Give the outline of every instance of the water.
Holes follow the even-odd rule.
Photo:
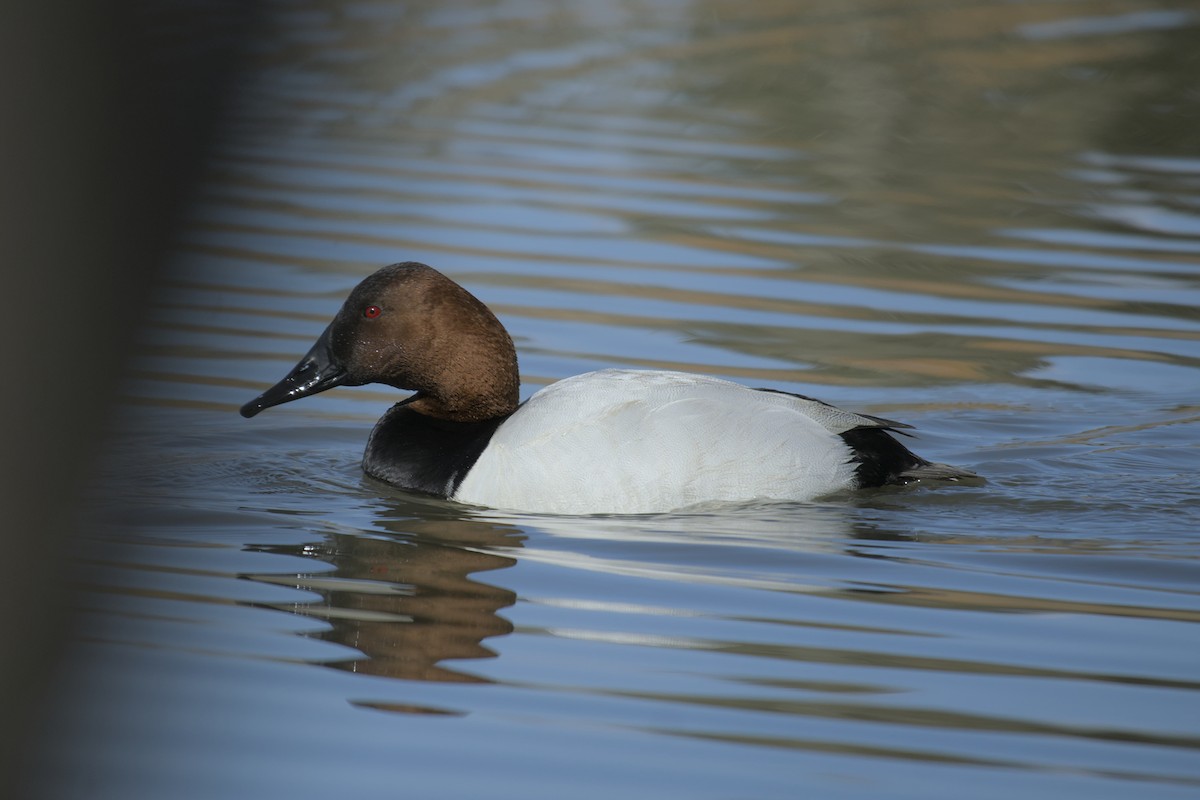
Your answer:
[[[135,354],[135,372],[78,547],[80,627],[44,722],[41,784],[52,797],[473,797],[1168,798],[1200,795],[1200,678],[1194,629],[1200,613],[1197,421],[1200,417],[1200,101],[1193,70],[1200,15],[1187,2],[643,2],[289,3],[276,11]],[[563,518],[501,514],[410,496],[364,478],[357,465],[369,426],[397,396],[382,386],[337,390],[244,420],[235,411],[295,363],[359,279],[386,262],[425,260],[461,281],[497,311],[519,345],[525,396],[550,381],[605,365],[686,369],[802,393],[918,425],[917,452],[985,474],[988,485],[931,491],[888,490],[808,505],[767,504],[672,516]]]

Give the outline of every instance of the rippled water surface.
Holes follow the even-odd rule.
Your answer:
[[[1197,480],[1200,407],[1200,14],[1190,2],[806,2],[471,2],[278,4],[270,36],[257,43],[235,112],[194,207],[136,355],[135,371],[79,548],[82,624],[47,732],[43,785],[59,797],[784,798],[1188,798],[1200,792],[1200,507]],[[985,474],[987,486],[877,492],[810,505],[769,504],[649,517],[558,518],[494,513],[408,495],[362,477],[358,463],[369,426],[400,395],[382,386],[337,390],[243,421],[235,411],[294,364],[364,274],[396,260],[425,260],[460,281],[496,310],[518,343],[525,395],[559,378],[604,366],[686,369],[801,393],[917,425],[917,452]]]

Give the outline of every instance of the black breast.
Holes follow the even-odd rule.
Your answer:
[[[495,431],[508,416],[479,422],[459,422],[437,419],[413,411],[401,403],[389,409],[376,425],[368,441],[363,462],[363,469],[367,474],[396,486],[441,497],[451,497],[487,445]]]

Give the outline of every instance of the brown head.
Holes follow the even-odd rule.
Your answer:
[[[452,280],[425,264],[407,262],[384,267],[362,281],[351,293],[332,322],[302,360],[284,379],[240,410],[248,418],[267,408],[341,385],[381,383],[416,392],[408,407],[436,418],[465,422],[486,420],[511,413],[518,405],[519,377],[514,343],[500,322],[484,304]]]

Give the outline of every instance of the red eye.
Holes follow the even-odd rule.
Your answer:
[[[371,319],[379,317],[383,310],[378,306],[374,305],[370,305],[365,308],[364,312],[364,317]]]

